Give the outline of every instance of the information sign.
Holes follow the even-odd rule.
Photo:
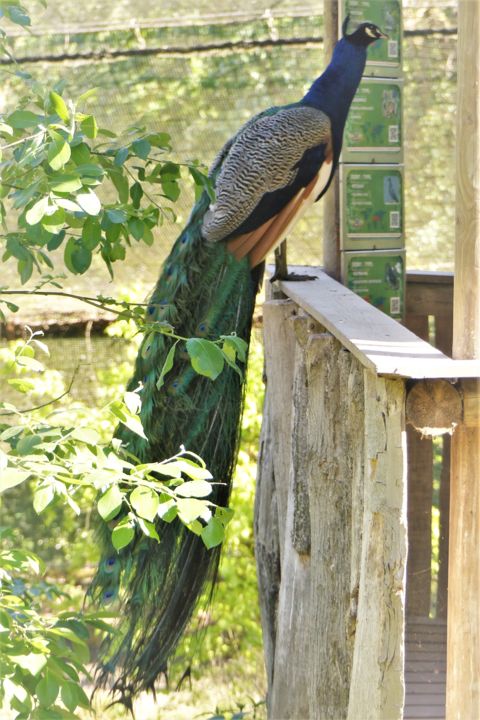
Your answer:
[[[399,77],[401,73],[402,59],[401,55],[402,49],[402,17],[400,0],[342,0],[342,6],[340,14],[341,23],[348,13],[350,20],[347,32],[352,32],[359,23],[369,21],[380,27],[389,37],[385,40],[374,43],[368,50],[368,58],[364,74],[366,76]]]
[[[395,163],[402,162],[403,157],[402,148],[402,104],[401,81],[395,80],[385,80],[374,78],[364,78],[361,83],[352,103],[345,129],[342,156],[342,162],[360,162]]]
[[[362,250],[388,248],[401,248],[403,244],[403,167],[396,165],[359,165],[343,164],[340,169],[341,205],[340,213],[342,249]]]
[[[376,307],[393,317],[401,318],[404,313],[405,281],[405,251],[350,252],[342,252],[344,282],[347,287]]]

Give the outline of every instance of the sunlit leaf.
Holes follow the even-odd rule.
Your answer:
[[[115,517],[122,507],[124,496],[116,484],[113,484],[101,497],[97,503],[97,508],[100,515],[107,522]]]

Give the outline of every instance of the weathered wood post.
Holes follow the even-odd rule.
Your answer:
[[[477,422],[460,424],[452,438],[448,623],[447,659],[447,720],[463,720],[480,718],[480,430]],[[457,114],[457,190],[453,357],[460,358],[480,359],[480,43],[480,2],[471,0],[458,0],[458,91]],[[465,408],[479,402],[478,380],[464,384]]]
[[[340,280],[340,214],[339,209],[340,197],[338,173],[337,172],[328,191],[323,199],[324,213],[323,244],[323,267],[326,273],[337,280]],[[328,64],[332,55],[335,44],[338,39],[338,0],[324,0],[324,49],[325,63]]]

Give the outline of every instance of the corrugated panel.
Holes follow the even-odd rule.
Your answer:
[[[443,720],[445,716],[446,668],[446,622],[442,620],[431,620],[427,618],[412,618],[407,619],[406,635],[405,666],[406,698],[404,714],[404,720]]]

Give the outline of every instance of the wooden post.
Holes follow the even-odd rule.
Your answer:
[[[340,280],[340,232],[339,223],[340,213],[339,206],[340,202],[338,168],[335,176],[323,200],[324,216],[323,261],[323,265],[325,272],[335,279]],[[329,63],[335,44],[338,39],[338,0],[324,0],[324,44],[325,62]]]
[[[452,439],[448,620],[447,661],[447,720],[463,720],[480,717],[480,470],[480,427],[470,426],[465,423],[458,427]],[[458,88],[457,117],[457,192],[456,225],[457,229],[455,262],[453,357],[457,358],[480,359],[480,46],[478,39],[480,32],[480,2],[468,0],[458,0]]]

